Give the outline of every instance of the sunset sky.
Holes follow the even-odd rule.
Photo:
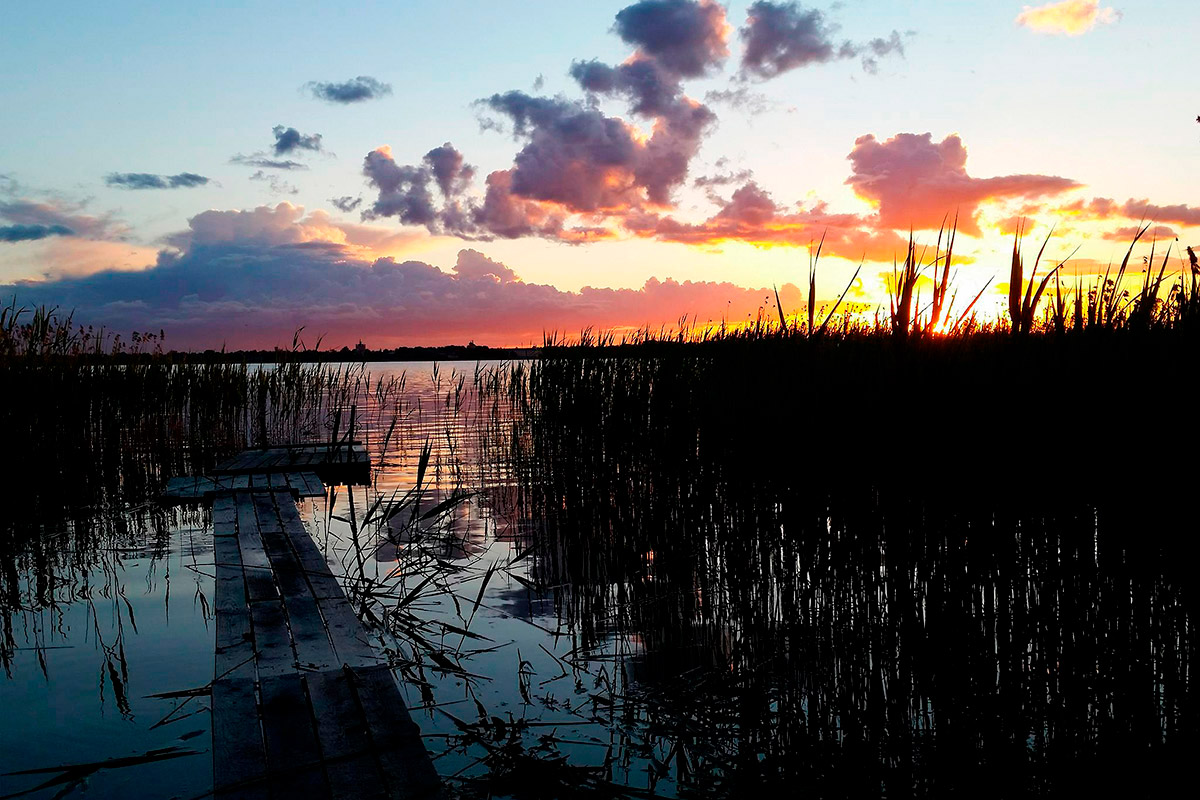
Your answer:
[[[1200,5],[1191,0],[1048,3],[853,0],[833,3],[583,2],[180,3],[8,3],[0,23],[0,300],[75,309],[76,320],[124,331],[166,329],[168,346],[188,348],[286,345],[298,326],[332,346],[466,343],[514,345],[541,341],[542,331],[672,325],[685,313],[704,321],[752,315],[778,284],[788,308],[800,308],[811,242],[826,235],[817,296],[834,299],[866,258],[851,298],[867,307],[886,302],[885,276],[913,228],[918,242],[932,244],[945,214],[959,215],[960,294],[969,295],[995,277],[984,310],[999,308],[1015,219],[1028,216],[1032,250],[1055,224],[1047,256],[1056,260],[1079,248],[1067,271],[1091,277],[1124,254],[1133,228],[1144,220],[1163,247],[1200,246],[1200,98],[1196,86]]]

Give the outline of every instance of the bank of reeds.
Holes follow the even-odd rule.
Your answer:
[[[922,253],[914,245],[897,271],[898,294],[883,325],[848,317],[826,326],[827,308],[790,319],[780,303],[749,325],[613,336],[586,331],[576,342],[549,337],[539,359],[490,377],[482,392],[508,410],[493,437],[517,485],[513,511],[529,533],[534,578],[578,642],[570,661],[586,665],[599,652],[616,688],[605,706],[624,737],[611,753],[652,751],[680,794],[734,795],[763,790],[827,796],[1023,796],[1135,790],[1175,776],[1200,734],[1192,674],[1200,656],[1189,564],[1193,510],[1163,471],[1191,432],[1192,364],[1196,353],[1197,263],[1175,263],[1151,251],[1141,283],[1126,290],[1131,253],[1093,286],[1064,290],[1059,270],[1024,261],[1019,238],[1013,258],[1011,319],[988,323],[971,317],[973,303],[953,310],[952,244]],[[936,265],[936,298],[918,299],[918,280]]]
[[[277,364],[191,363],[163,351],[161,334],[132,334],[129,339],[77,326],[70,315],[50,309],[23,309],[13,305],[0,310],[0,370],[6,387],[0,398],[0,424],[6,432],[8,472],[23,479],[21,499],[6,516],[9,520],[60,520],[65,509],[95,510],[98,505],[126,507],[151,500],[167,478],[182,474],[201,474],[217,460],[244,448],[299,441],[320,441],[352,435],[368,439],[372,449],[389,448],[403,393],[403,376],[374,380],[363,364],[305,363],[282,354]],[[292,352],[302,352],[303,345],[297,335]]]

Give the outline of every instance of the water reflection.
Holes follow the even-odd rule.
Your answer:
[[[823,796],[1014,796],[1128,789],[1143,794],[1180,771],[1197,737],[1191,677],[1197,642],[1185,553],[1156,531],[1190,530],[1190,524],[1111,493],[1001,497],[997,491],[928,493],[866,480],[801,481],[780,469],[749,469],[745,451],[671,450],[697,433],[681,423],[669,431],[534,414],[502,370],[462,363],[431,373],[426,365],[372,365],[373,372],[406,382],[361,405],[357,432],[382,459],[372,487],[338,487],[325,499],[301,504],[306,523],[397,671],[439,771],[459,796],[734,796],[756,791]],[[0,617],[4,625],[0,706],[13,721],[0,729],[0,772],[207,744],[206,697],[147,697],[206,685],[212,676],[210,533],[202,514],[146,506],[119,513],[92,511],[5,539],[15,545],[0,557]],[[152,763],[89,778],[95,794],[118,797],[132,786],[188,797],[208,789],[208,755]],[[0,794],[28,789],[46,776],[0,776]]]
[[[211,766],[204,754],[210,727],[206,696],[156,697],[152,695],[206,686],[212,676],[211,590],[212,559],[211,532],[198,512],[165,509],[150,505],[124,512],[83,513],[58,524],[47,523],[36,536],[5,535],[3,542],[22,542],[21,548],[0,553],[0,660],[5,676],[0,682],[0,706],[5,712],[0,732],[0,794],[24,793],[47,784],[29,797],[57,797],[82,787],[99,796],[173,796],[180,792],[202,794],[211,784]],[[72,766],[69,770],[15,775],[7,773]],[[108,759],[129,759],[125,767]]]

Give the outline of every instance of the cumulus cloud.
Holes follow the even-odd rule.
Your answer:
[[[380,81],[370,76],[358,76],[342,82],[310,82],[301,87],[318,99],[339,104],[349,104],[379,98],[392,93],[391,85]]]
[[[853,172],[846,182],[858,196],[876,206],[880,227],[899,229],[937,229],[949,212],[959,211],[959,231],[976,236],[981,235],[977,217],[980,205],[990,200],[1051,196],[1079,186],[1077,182],[1064,177],[1032,174],[1019,174],[986,178],[971,177],[966,170],[967,151],[958,135],[950,135],[938,143],[933,142],[931,134],[900,133],[882,143],[869,134],[858,138],[849,156]]]
[[[728,55],[727,41],[731,30],[722,7],[711,0],[642,0],[618,11],[613,28],[621,38],[666,69],[681,77],[699,77],[720,64]]]
[[[364,218],[396,217],[402,224],[427,226],[432,229],[436,224],[438,216],[430,186],[433,172],[423,166],[401,165],[395,161],[389,147],[383,146],[367,154],[364,160],[363,171],[369,183],[378,190],[378,198],[364,214]]]
[[[185,172],[172,175],[164,175],[144,173],[111,173],[105,176],[105,182],[108,186],[112,187],[136,190],[149,189],[165,189],[188,188],[203,186],[210,182],[210,178],[194,173]]]
[[[673,190],[685,181],[689,161],[698,149],[703,132],[716,118],[708,108],[685,97],[658,116],[652,135],[645,139],[628,123],[591,107],[558,98],[539,98],[517,91],[489,97],[487,106],[511,119],[515,133],[527,141],[514,160],[512,190],[522,197],[559,204],[576,213],[623,209],[644,201],[657,204],[668,204]]]
[[[1111,7],[1101,7],[1098,0],[1064,0],[1035,7],[1025,6],[1023,11],[1016,17],[1016,23],[1039,33],[1056,34],[1078,36],[1089,32],[1099,24],[1112,24],[1120,19],[1122,13]]]
[[[462,153],[455,148],[449,141],[431,150],[424,156],[424,162],[429,168],[435,181],[444,197],[451,198],[462,194],[470,185],[475,173],[475,168],[466,163]]]
[[[569,72],[585,91],[595,95],[622,95],[629,99],[631,112],[648,117],[654,117],[667,112],[677,101],[682,91],[678,78],[666,72],[653,61],[643,58],[636,58],[614,67],[596,60],[572,62]]]
[[[74,231],[66,226],[58,224],[50,225],[34,224],[32,225],[16,225],[0,226],[0,242],[11,243],[40,240],[53,236],[69,236],[74,235]]]
[[[448,143],[427,153],[420,164],[397,164],[389,148],[379,148],[367,155],[363,173],[379,194],[364,212],[364,218],[395,217],[405,224],[426,226],[431,232],[476,239],[536,236],[572,243],[614,238],[623,216],[669,206],[675,191],[686,183],[690,163],[717,117],[707,106],[683,94],[682,79],[703,75],[726,57],[729,29],[722,7],[709,0],[643,0],[618,12],[613,29],[636,50],[624,63],[614,66],[595,60],[575,60],[569,71],[587,95],[586,100],[538,96],[514,89],[479,100],[484,129],[507,130],[522,144],[510,167],[487,174],[482,201],[469,191],[475,172]],[[595,100],[600,96],[626,99],[631,113],[649,121],[649,133],[623,118],[606,114]]]
[[[878,59],[894,53],[904,55],[904,48],[899,32],[893,31],[888,38],[877,38],[865,43],[856,43],[849,40],[834,41],[839,26],[828,20],[824,12],[814,8],[806,9],[798,2],[771,2],[760,0],[749,7],[746,22],[738,33],[744,45],[741,62],[742,74],[765,79],[772,78],[795,69],[836,60],[861,57],[864,70],[873,73],[878,70]]]
[[[295,127],[286,127],[282,125],[276,125],[272,130],[275,140],[273,147],[274,155],[279,156],[299,150],[306,150],[319,153],[323,150],[321,134],[301,134]]]
[[[473,249],[464,249],[459,252],[454,269],[455,274],[465,279],[485,279],[500,283],[509,283],[521,280],[514,271],[502,263],[496,261]]]
[[[345,231],[320,214],[304,215],[303,209],[284,204],[245,211],[208,211],[193,218],[177,252],[163,251],[150,269],[0,286],[0,298],[16,294],[23,304],[47,303],[75,309],[77,320],[121,330],[165,328],[169,344],[176,347],[271,346],[289,341],[294,330],[303,325],[334,346],[353,343],[367,330],[372,331],[371,345],[436,344],[467,340],[499,344],[539,343],[544,330],[577,331],[585,327],[637,327],[693,315],[700,320],[742,319],[757,312],[770,290],[746,289],[726,283],[649,279],[640,289],[584,289],[577,293],[521,281],[514,270],[475,251],[463,250],[449,272],[426,263],[374,257],[348,243]],[[780,289],[786,305],[799,305],[799,290],[789,284]]]

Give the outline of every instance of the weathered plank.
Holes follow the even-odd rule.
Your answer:
[[[360,705],[364,714],[372,741],[383,771],[396,796],[408,798],[431,798],[441,796],[440,782],[421,739],[419,729],[409,715],[390,668],[386,667],[351,669]]]
[[[246,800],[265,800],[270,796],[268,791],[266,754],[259,718],[254,682],[252,678],[218,678],[212,685],[212,715],[214,796],[223,800],[242,798]]]
[[[340,669],[309,674],[306,681],[332,798],[388,798],[387,783],[375,754],[366,719],[358,702],[355,689],[345,672]]]
[[[233,497],[226,496],[213,499],[213,514],[214,536],[227,535],[236,535],[236,506]]]
[[[271,776],[272,795],[282,798],[301,798],[328,797],[328,787],[325,777],[312,714],[300,675],[294,672],[284,674],[260,677],[260,691],[262,699],[262,724],[267,756],[267,768]]]
[[[281,602],[251,602],[250,613],[255,645],[255,664],[260,680],[266,676],[289,674],[295,671],[296,659]]]
[[[316,472],[322,479],[332,482],[365,483],[370,479],[370,459],[364,444],[357,442],[351,443],[320,444],[297,446],[284,446],[246,451],[217,465],[212,472],[213,476],[229,475],[292,472],[303,470]]]
[[[192,501],[212,499],[238,491],[288,491],[295,497],[320,497],[325,495],[325,488],[319,477],[313,472],[294,471],[284,472],[243,473],[235,475],[225,474],[210,477],[192,478],[188,477],[172,478],[162,494],[163,500]],[[214,507],[214,522],[219,512]]]
[[[307,532],[294,498],[317,477],[300,473],[247,473],[221,476],[214,483],[253,487],[253,491],[228,491],[214,495],[214,560],[216,564],[216,648],[212,702],[213,724],[214,796],[222,798],[413,798],[441,796],[438,779],[384,655],[372,645],[319,548]],[[296,451],[281,449],[290,458]]]

